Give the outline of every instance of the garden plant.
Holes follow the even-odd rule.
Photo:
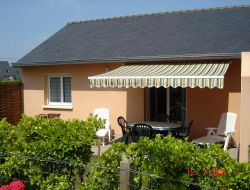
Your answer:
[[[85,184],[85,189],[119,189],[120,184],[119,171],[120,163],[125,155],[133,164],[130,171],[131,177],[130,184],[133,189],[153,189],[157,190],[192,189],[211,189],[226,190],[230,189],[235,190],[245,190],[250,189],[250,162],[246,163],[239,163],[232,159],[227,152],[223,151],[219,145],[213,145],[209,147],[198,148],[191,142],[178,140],[170,136],[162,138],[158,135],[155,139],[141,138],[139,142],[128,145],[121,143],[114,144],[109,150],[102,155],[99,162],[89,170]]]
[[[130,186],[134,189],[170,190],[179,189],[212,189],[225,190],[230,189],[234,190],[241,189],[243,190],[250,189],[250,163],[239,163],[232,159],[227,152],[223,151],[219,145],[213,145],[209,147],[197,148],[193,143],[186,140],[178,140],[170,136],[164,137],[157,136],[154,139],[142,138],[136,143],[127,144],[121,143],[115,143],[100,157],[96,158],[92,155],[91,146],[96,143],[97,139],[96,134],[97,126],[103,127],[104,121],[97,119],[96,116],[91,115],[86,121],[74,120],[64,121],[58,118],[52,119],[46,119],[39,117],[34,118],[23,116],[21,120],[17,126],[13,126],[4,119],[0,121],[0,170],[0,184],[9,184],[16,179],[22,179],[28,189],[48,189],[59,190],[63,189],[102,190],[102,189],[113,190],[119,189],[122,182],[120,178],[120,162],[125,158],[131,160],[131,165],[130,170],[124,171],[130,173]]]
[[[6,177],[1,179],[1,184],[6,184],[10,182],[14,179],[21,179],[29,182],[27,185],[32,189],[68,189],[81,185],[82,177],[84,173],[84,167],[89,161],[92,156],[91,146],[97,141],[96,132],[96,126],[103,127],[103,121],[92,115],[85,121],[75,120],[65,121],[59,118],[51,119],[46,119],[39,117],[31,117],[23,116],[18,125],[14,126],[10,124],[4,119],[0,121],[0,162],[0,175]]]

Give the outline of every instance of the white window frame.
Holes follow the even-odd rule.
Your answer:
[[[63,102],[63,78],[66,77],[70,77],[72,81],[72,77],[68,75],[51,75],[49,76],[48,77],[48,106],[46,107],[53,106],[51,107],[56,106],[66,106],[65,108],[67,108],[67,106],[68,106],[72,106],[72,89],[71,92],[71,102]],[[50,99],[51,98],[50,93],[50,81],[52,77],[59,77],[60,79],[61,96],[61,102],[51,102]],[[71,82],[71,86],[72,88],[72,84]]]

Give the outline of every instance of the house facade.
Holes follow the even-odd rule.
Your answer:
[[[205,127],[218,127],[221,112],[235,112],[238,116],[235,136],[240,146],[240,161],[247,161],[247,148],[250,143],[250,129],[249,125],[250,99],[250,6],[241,6],[239,7],[228,7],[152,14],[70,23],[15,63],[15,67],[21,67],[24,87],[24,113],[28,115],[33,116],[43,113],[60,113],[62,119],[86,119],[95,108],[108,108],[110,112],[111,127],[115,134],[122,134],[116,120],[119,116],[123,116],[129,121],[158,120],[160,115],[165,114],[173,115],[184,123],[194,120],[190,135],[191,139],[206,135]]]

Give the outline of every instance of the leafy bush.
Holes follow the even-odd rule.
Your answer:
[[[90,114],[89,117],[88,117],[86,122],[85,125],[91,128],[94,128],[96,131],[100,129],[105,127],[104,124],[106,122],[105,119],[98,118],[98,116],[96,115]]]
[[[88,190],[91,189],[93,190],[104,189],[112,190],[119,189],[119,171],[120,163],[122,159],[122,154],[126,149],[126,145],[122,143],[116,143],[112,145],[112,148],[108,149],[106,152],[102,154],[101,159],[97,162],[92,164],[91,168],[88,174],[84,184],[84,189]]]
[[[130,144],[131,145],[117,144],[113,145],[109,150],[102,155],[99,162],[91,168],[87,176],[88,178],[85,183],[86,189],[119,189],[119,168],[122,155],[124,155],[133,161],[133,176],[131,182],[135,189],[147,188],[152,189],[203,189],[210,189],[214,187],[217,189],[250,189],[250,170],[249,172],[250,163],[238,163],[229,156],[227,152],[223,151],[217,144],[209,147],[198,148],[192,143],[175,139],[170,136],[163,138],[163,139],[158,136],[153,140],[146,138],[141,138],[139,142]]]
[[[250,189],[250,162],[244,163],[239,163],[235,162],[230,165],[227,165],[225,166],[226,170],[226,176],[221,179],[220,184],[224,189],[241,189],[243,190]]]
[[[4,119],[0,123],[0,135],[1,141],[5,143],[1,145],[1,151],[3,152],[7,151],[8,153],[4,155],[4,162],[1,163],[0,168],[0,175],[6,176],[12,178],[20,176],[31,183],[32,189],[68,189],[74,187],[76,182],[80,182],[84,173],[84,167],[89,161],[92,155],[91,147],[97,138],[95,130],[95,124],[103,125],[103,121],[99,120],[92,116],[89,117],[86,122],[77,120],[64,121],[58,118],[52,119],[46,119],[39,117],[34,118],[25,116],[23,116],[18,125],[14,127],[9,124]]]
[[[0,121],[0,153],[3,153],[7,151],[7,152],[11,150],[14,145],[15,142],[17,138],[16,134],[15,129],[12,125],[7,122],[6,118],[5,118]]]
[[[24,152],[26,155],[49,159],[62,160],[81,164],[86,163],[89,161],[91,154],[91,146],[96,136],[93,126],[86,124],[83,121],[75,120],[64,121],[60,119],[44,119],[40,117],[34,118],[23,116],[19,123],[17,127],[19,134],[18,142],[17,142],[20,146],[19,150]]]
[[[189,160],[195,148],[193,144],[184,142],[180,140],[177,140],[169,136],[163,139],[157,136],[154,141],[147,138],[141,138],[138,144],[133,144],[129,147],[128,152],[128,156],[133,160],[134,166],[137,171],[149,174],[154,174],[154,176],[144,175],[136,175],[134,179],[134,183],[139,186],[146,184],[152,188],[157,189],[182,189],[186,185],[177,181],[182,181],[189,182],[190,178],[185,171],[186,167],[183,162]],[[154,177],[155,176],[160,176],[165,179]],[[172,179],[179,180],[174,182]]]
[[[0,84],[19,84],[23,82],[20,80],[0,80]]]

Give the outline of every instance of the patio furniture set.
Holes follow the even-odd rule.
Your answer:
[[[118,123],[121,128],[123,132],[123,136],[124,140],[125,143],[129,143],[128,142],[129,137],[131,137],[132,142],[137,142],[141,136],[146,136],[150,138],[154,138],[156,134],[160,134],[162,136],[171,135],[178,138],[183,139],[187,137],[188,137],[190,129],[193,123],[193,119],[188,126],[183,126],[182,122],[177,121],[173,122],[166,121],[166,122],[159,121],[161,122],[155,121],[134,122],[129,123],[121,116],[119,117],[118,118]],[[171,116],[166,116],[169,117]]]
[[[186,126],[181,123],[181,122],[173,120],[169,115],[165,117],[169,119],[164,122],[163,121],[157,122],[159,121],[145,121],[131,122],[127,122],[124,117],[121,116],[117,118],[117,122],[121,128],[123,136],[122,139],[127,144],[131,142],[137,142],[141,136],[145,136],[150,138],[154,138],[156,134],[161,134],[162,136],[171,135],[177,138],[182,139],[189,137],[189,133],[194,121],[193,120]],[[229,146],[231,141],[236,145],[233,135],[235,132],[235,128],[236,124],[237,114],[231,112],[227,112],[221,114],[220,122],[219,123],[218,128],[206,128],[208,131],[207,136],[192,140],[198,146],[210,145],[216,143],[223,144],[223,148],[226,152]],[[105,128],[97,131],[97,136],[103,139],[103,147],[105,144],[105,138],[108,134],[109,143],[111,137],[110,133],[111,133],[110,127],[109,116],[109,110],[105,108],[99,108],[94,110],[94,114],[98,115],[98,119],[99,118],[105,119],[106,123],[105,124]]]

